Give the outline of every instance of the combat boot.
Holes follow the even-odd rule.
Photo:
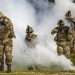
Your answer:
[[[7,64],[7,73],[10,73],[11,71],[11,64]]]

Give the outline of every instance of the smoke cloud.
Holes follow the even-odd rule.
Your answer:
[[[69,10],[69,8],[73,8],[71,6],[73,5],[74,6],[71,2],[70,0],[66,0],[60,1],[62,0],[56,0],[56,4],[50,3],[49,4],[47,0],[17,0],[19,1],[15,0],[0,0],[1,1],[0,6],[0,10],[4,12],[4,14],[5,14],[10,17],[14,25],[14,30],[16,35],[16,39],[12,39],[14,40],[13,45],[14,46],[13,49],[13,68],[16,69],[24,69],[30,66],[36,67],[34,66],[36,66],[40,69],[51,69],[49,70],[53,69],[54,71],[54,69],[58,70],[56,69],[63,70],[70,70],[75,68],[72,66],[72,62],[63,55],[62,56],[58,56],[57,53],[56,49],[56,45],[53,39],[53,35],[52,37],[50,33],[52,29],[56,24],[59,19],[62,18],[60,19],[64,18],[64,15],[67,10]],[[32,26],[37,34],[38,36],[36,46],[32,48],[30,48],[26,45],[25,38],[25,31],[26,27],[28,24]]]

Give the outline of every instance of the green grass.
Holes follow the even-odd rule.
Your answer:
[[[61,72],[56,72],[58,71],[54,72],[50,71],[49,72],[45,71],[47,72],[42,71],[44,72],[40,71],[42,72],[34,71],[27,71],[25,72],[18,72],[6,73],[0,73],[0,75],[75,75],[75,73],[74,71],[72,72],[73,71],[69,72],[71,71]]]

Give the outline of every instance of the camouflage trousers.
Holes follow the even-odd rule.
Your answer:
[[[4,60],[7,65],[10,64],[11,64],[12,60],[12,40],[10,38],[10,40],[4,43],[3,44],[1,40],[0,43],[0,63],[2,64],[3,63],[4,65]],[[5,60],[4,58],[5,55]]]
[[[62,55],[62,54],[66,56],[67,57],[71,56],[70,55],[70,48],[71,50],[70,46],[70,42],[64,41],[59,41],[61,42],[57,42],[57,51],[58,55]]]
[[[72,34],[73,38],[72,36],[71,48],[71,53],[75,53],[75,30],[72,30]]]
[[[75,53],[75,39],[73,39],[72,46],[72,47],[71,50],[72,48],[71,53]]]

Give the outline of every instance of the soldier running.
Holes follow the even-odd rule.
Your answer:
[[[31,26],[28,25],[26,31],[27,35],[26,36],[26,40],[31,41],[37,37],[37,36],[34,32],[34,31]]]
[[[71,27],[70,31],[72,32],[73,39],[71,41],[71,51],[72,53],[75,52],[75,18],[73,18],[70,10],[66,13],[65,18],[70,24],[70,29]]]
[[[28,25],[26,29],[26,35],[25,40],[28,47],[29,48],[35,48],[37,43],[37,36],[34,32],[33,28],[32,27]],[[35,65],[32,65],[28,67],[28,70],[34,70],[39,68]]]
[[[25,37],[26,42],[29,47],[35,47],[36,43],[37,39],[36,41],[37,36],[34,32],[34,31],[32,27],[28,25],[26,29],[26,39]]]
[[[11,72],[12,56],[12,51],[13,43],[12,38],[15,37],[13,26],[13,24],[12,24],[10,19],[1,12],[0,13],[0,71],[4,71],[4,61],[5,61],[6,66],[7,64],[7,72]],[[5,55],[5,59],[4,59],[4,55]]]
[[[56,34],[55,38],[53,39],[56,41],[57,47],[57,51],[58,55],[62,55],[63,54],[67,57],[71,56],[70,55],[70,41],[72,36],[69,30],[69,27],[68,26],[64,26],[64,24],[63,20],[59,20],[57,24],[58,26],[53,29],[51,33],[52,34]]]

